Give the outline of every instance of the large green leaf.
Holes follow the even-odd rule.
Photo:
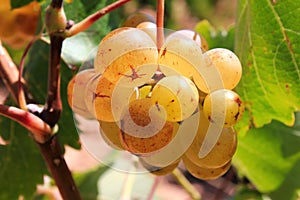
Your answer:
[[[243,67],[243,77],[237,89],[238,92],[246,103],[248,113],[244,125],[246,128],[249,124],[250,119],[256,127],[260,127],[271,122],[274,119],[291,126],[294,122],[294,111],[299,110],[300,106],[300,42],[299,38],[300,34],[300,13],[298,9],[300,6],[300,1],[289,0],[283,1],[259,0],[242,0],[238,2],[238,17],[236,27],[236,46],[235,50],[241,60]]]
[[[36,190],[36,183],[43,183],[43,175],[47,173],[47,169],[34,141],[30,138],[27,130],[18,124],[4,117],[0,117],[0,136],[4,138],[8,143],[7,145],[0,145],[0,175],[1,179],[0,184],[0,199],[6,200],[11,199],[18,199],[18,195],[23,195],[28,200]]]
[[[238,168],[240,173],[247,176],[250,181],[261,191],[264,192],[281,191],[281,195],[285,194],[288,197],[292,196],[295,191],[300,188],[300,183],[299,179],[300,169],[299,165],[300,159],[300,112],[297,115],[297,124],[293,127],[288,127],[281,123],[275,121],[268,125],[267,125],[262,128],[250,129],[246,135],[239,137],[239,139],[237,151],[234,157],[234,165]],[[285,190],[288,184],[289,190]],[[291,198],[283,198],[287,200]]]

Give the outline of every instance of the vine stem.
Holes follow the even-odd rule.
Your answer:
[[[51,130],[50,126],[40,119],[40,118],[33,114],[13,106],[8,106],[0,104],[0,115],[6,116],[7,117],[17,122],[23,126],[30,131],[33,135],[34,139],[40,143],[44,143],[49,140],[52,134],[52,130]]]
[[[68,30],[67,31],[67,37],[69,37],[77,34],[78,33],[83,31],[90,27],[91,25],[103,16],[126,3],[132,0],[119,0],[103,8],[97,12],[89,16],[80,22],[74,25]]]
[[[165,1],[163,0],[157,0],[157,15],[156,19],[157,23],[157,47],[159,51],[162,46],[164,41],[164,11]]]
[[[81,200],[81,197],[78,189],[75,183],[71,173],[65,161],[61,147],[58,140],[57,135],[54,135],[52,138],[45,143],[42,144],[37,142],[36,143],[40,150],[50,172],[59,190],[61,195],[64,200]]]
[[[194,187],[186,178],[178,168],[175,168],[172,173],[172,174],[176,179],[188,193],[192,198],[194,200],[201,200],[201,196],[200,194]]]
[[[27,104],[25,96],[25,93],[23,88],[22,79],[23,71],[25,63],[25,60],[28,53],[30,49],[36,40],[37,39],[36,37],[32,39],[26,47],[21,58],[20,64],[19,67],[18,85],[18,100],[20,108],[24,110],[27,110]]]

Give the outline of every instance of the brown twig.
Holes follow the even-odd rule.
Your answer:
[[[61,52],[62,44],[64,39],[60,36],[52,35],[50,35],[50,39],[51,43],[50,48],[49,65],[48,72],[48,89],[46,102],[45,107],[42,113],[41,114],[41,118],[52,127],[57,123],[60,118],[62,107],[60,92],[60,72]]]
[[[78,33],[82,32],[88,28],[99,19],[103,16],[117,8],[132,0],[119,0],[103,8],[97,12],[89,16],[80,22],[72,26],[67,32],[67,36],[69,37],[77,34]]]
[[[162,46],[164,41],[164,29],[163,31],[164,25],[164,8],[165,4],[164,0],[157,0],[157,15],[156,19],[157,23],[157,47],[159,51]]]
[[[81,200],[80,194],[77,187],[76,186],[74,180],[70,171],[64,159],[62,150],[58,141],[57,134],[50,139],[50,140],[43,144],[37,142],[37,146],[38,146],[41,152],[53,179],[54,179],[57,186],[64,200]]]
[[[20,103],[18,97],[19,86],[21,83],[23,90],[27,91],[25,93],[25,98],[27,102],[33,102],[33,101],[26,87],[26,83],[25,83],[24,79],[20,78],[22,79],[19,82],[19,71],[6,49],[2,46],[0,41],[0,76],[8,89],[14,101],[19,105]]]
[[[27,106],[26,108],[27,103],[26,101],[25,94],[22,82],[23,71],[25,64],[25,60],[28,53],[30,49],[36,40],[36,38],[33,38],[26,47],[21,58],[20,64],[19,67],[18,85],[18,100],[20,108],[24,110],[27,110]]]
[[[40,119],[40,118],[33,114],[18,108],[11,106],[0,105],[0,115],[6,116],[7,117],[17,122],[30,131],[33,135],[34,139],[40,143],[44,143],[49,140],[52,134],[52,130],[51,130],[50,126]]]

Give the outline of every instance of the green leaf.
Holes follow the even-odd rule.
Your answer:
[[[300,156],[300,131],[299,127],[300,113],[298,113],[297,116],[298,123],[293,127],[288,127],[279,122],[275,121],[270,124],[258,129],[250,129],[248,133],[244,136],[240,136],[239,139],[237,151],[234,157],[233,163],[238,169],[240,173],[244,175],[262,192],[271,192],[276,190],[283,186],[283,184],[291,178],[295,181],[289,181],[289,186],[293,191],[300,188],[299,181],[300,167],[295,166],[299,166]]]
[[[195,31],[205,38],[208,44],[209,49],[216,48],[225,48],[229,49],[233,51],[234,47],[234,27],[229,28],[229,30],[216,30],[207,20],[203,20],[197,24],[195,28]]]
[[[26,5],[34,1],[40,2],[43,0],[10,0],[11,4],[11,7],[12,9],[21,7]]]
[[[99,195],[98,188],[97,184],[99,180],[102,175],[108,168],[108,166],[102,165],[101,165],[95,169],[79,174],[75,174],[74,177],[82,198],[86,200],[93,200],[97,199],[98,195]]]
[[[288,1],[280,1],[242,0],[238,2],[238,17],[236,26],[235,51],[241,60],[243,67],[243,76],[237,91],[246,103],[247,112],[249,113],[244,125],[248,127],[250,119],[256,127],[260,127],[271,122],[274,119],[282,122],[287,125],[292,125],[294,122],[294,112],[299,110],[300,106],[300,43],[299,37],[300,33],[300,12],[297,11],[300,6],[300,1],[286,0]]]
[[[29,90],[31,91],[35,98],[40,104],[44,104],[47,95],[48,65],[49,45],[41,41],[34,44],[30,52],[29,59],[25,69],[25,78],[28,83]],[[79,139],[77,131],[75,127],[72,110],[70,108],[67,101],[67,87],[68,83],[73,76],[73,72],[62,62],[61,71],[61,96],[63,107],[61,118],[58,123],[59,128],[57,133],[62,144],[66,144],[71,146],[75,148],[79,148],[80,146],[78,142]]]
[[[0,145],[0,175],[1,179],[0,184],[0,199],[18,199],[19,195],[23,195],[26,199],[30,199],[36,190],[36,183],[43,183],[43,175],[47,173],[47,167],[46,167],[38,149],[32,138],[30,138],[27,130],[18,124],[9,119],[4,117],[0,117],[0,136],[4,138],[8,143],[7,145]]]

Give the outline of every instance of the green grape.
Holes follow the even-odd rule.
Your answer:
[[[67,90],[67,96],[68,102],[73,111],[74,112],[84,117],[88,118],[92,118],[95,116],[88,109],[84,99],[81,95],[85,93],[87,83],[96,75],[94,69],[88,69],[79,72],[71,79],[68,85]]]
[[[179,163],[180,163],[181,159],[179,159],[172,163],[167,166],[163,167],[160,167],[154,166],[146,162],[143,158],[139,158],[140,163],[144,166],[144,168],[148,170],[151,173],[157,176],[164,176],[168,174],[172,173],[175,168],[178,167]]]
[[[124,86],[131,87],[140,86],[149,81],[157,69],[157,57],[158,55],[156,45],[150,37],[143,31],[139,29],[135,28],[121,28],[114,31],[103,39],[100,43],[98,47],[98,51],[94,63],[95,72],[100,73],[111,82],[114,84],[120,84]]]
[[[124,27],[135,27],[141,23],[144,22],[153,22],[151,23],[155,22],[155,20],[151,15],[144,13],[135,13],[131,15],[124,21],[125,22],[121,25]]]
[[[172,140],[173,136],[173,123],[164,120],[161,116],[161,111],[157,109],[157,107],[153,106],[149,98],[135,100],[129,103],[128,112],[124,112],[120,125],[121,129],[121,133],[120,138],[121,142],[125,149],[132,153],[140,155],[150,154],[157,151],[161,149],[165,146]]]
[[[231,128],[223,128],[223,129],[216,143],[209,153],[205,157],[201,158],[199,156],[200,149],[203,143],[205,137],[207,133],[210,123],[201,110],[199,124],[197,134],[193,142],[184,155],[196,164],[201,167],[210,168],[217,168],[222,166],[230,160],[231,160],[236,150],[237,142],[237,137],[235,131]]]
[[[120,129],[117,123],[115,122],[111,122],[99,121],[99,123],[100,133],[106,143],[113,148],[119,150],[124,150],[124,148],[121,143],[119,135],[120,133]]]
[[[206,56],[210,59],[207,63],[208,67],[209,66],[213,64],[216,67],[223,82],[223,87],[215,87],[212,89],[221,89],[225,88],[230,90],[236,87],[240,80],[242,75],[242,67],[240,62],[237,56],[231,51],[227,49],[221,48],[217,48],[209,50],[203,54]],[[209,90],[204,80],[201,76],[201,74],[195,74],[193,78],[194,78],[196,85],[204,92],[209,94]]]
[[[209,120],[213,123],[222,123],[222,117],[225,118],[224,125],[224,127],[230,127],[237,123],[241,118],[244,112],[244,105],[239,95],[234,92],[230,90],[224,89],[219,89],[221,90],[216,90],[211,93],[207,95],[204,101],[203,108],[204,113]]]
[[[182,156],[184,157],[182,159],[185,167],[190,174],[199,179],[206,180],[212,180],[218,178],[226,173],[229,169],[231,165],[231,161],[228,162],[222,166],[217,168],[209,168],[201,167],[196,164],[186,156]]]
[[[154,87],[152,91],[151,97],[152,103],[158,106],[162,106],[166,110],[167,116],[167,121],[181,121],[191,116],[196,109],[198,105],[199,98],[198,91],[196,87],[191,80],[183,76],[169,76],[163,78],[159,81],[157,83]]]

